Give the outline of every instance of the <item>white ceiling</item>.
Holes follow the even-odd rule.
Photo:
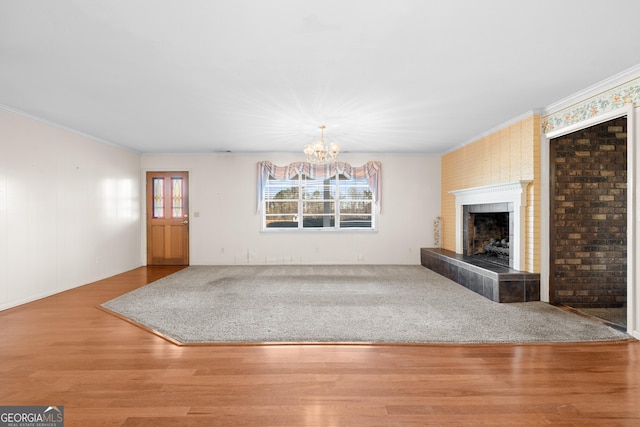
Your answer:
[[[326,124],[328,139],[336,139],[348,152],[441,154],[517,116],[558,101],[640,63],[640,2],[636,0],[540,0],[536,2],[505,0],[116,0],[0,0],[0,104],[100,139],[144,153],[269,152],[301,152],[303,146],[319,136],[318,125]]]

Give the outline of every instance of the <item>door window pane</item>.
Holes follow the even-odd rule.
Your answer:
[[[171,199],[172,207],[172,218],[182,218],[183,216],[184,205],[183,190],[183,179],[180,177],[175,177],[171,179],[172,185],[172,201]]]
[[[153,218],[164,218],[164,178],[153,178]]]

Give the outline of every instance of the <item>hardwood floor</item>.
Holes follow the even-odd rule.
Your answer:
[[[465,425],[640,425],[640,345],[637,341],[579,344],[493,345],[428,345],[400,346],[335,345],[203,346],[181,348],[97,308],[100,303],[175,271],[181,267],[151,267],[138,269],[0,313],[0,405],[64,405],[66,426],[291,426],[378,425],[382,426]]]

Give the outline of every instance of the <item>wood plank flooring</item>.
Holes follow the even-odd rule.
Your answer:
[[[536,425],[585,425],[640,426],[640,344],[636,341],[578,344],[370,346],[366,345],[284,345],[179,347],[97,308],[99,304],[180,269],[176,267],[145,267],[15,308],[0,312],[0,405],[65,405],[66,426],[315,426]]]

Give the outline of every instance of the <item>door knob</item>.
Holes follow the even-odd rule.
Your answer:
[[[190,222],[188,220],[184,220],[183,223],[184,224],[186,225]]]

